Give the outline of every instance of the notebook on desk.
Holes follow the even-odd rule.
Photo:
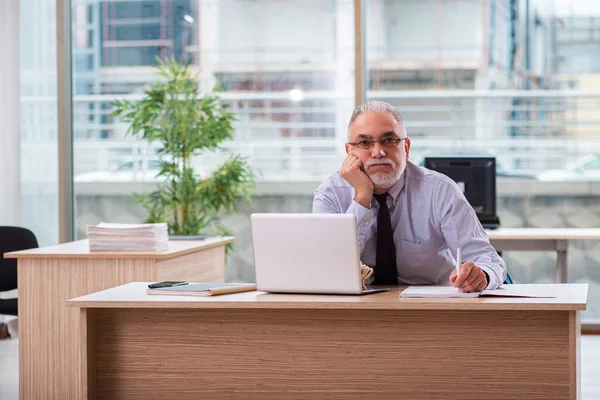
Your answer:
[[[287,214],[277,213],[264,214],[254,213],[251,217],[252,240],[257,290],[280,293],[300,293],[345,294],[361,295],[389,290],[389,288],[371,288],[363,289],[356,217],[350,214],[327,214],[291,213]]]
[[[461,292],[456,288],[452,286],[430,286],[426,285],[420,286],[411,286],[405,289],[400,293],[400,297],[405,298],[472,298],[485,296],[508,297],[543,298],[555,298],[556,294],[552,292],[546,287],[535,285],[520,285],[504,285],[494,290],[484,290],[481,292],[472,292],[474,293]]]
[[[256,290],[256,285],[252,283],[191,283],[186,285],[158,288],[151,288],[147,289],[147,294],[158,295],[173,295],[196,296],[212,296],[235,293],[250,291]]]

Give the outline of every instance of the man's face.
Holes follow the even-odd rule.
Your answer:
[[[398,181],[405,169],[410,147],[410,140],[406,139],[394,147],[385,147],[379,142],[374,142],[369,149],[363,149],[353,145],[346,144],[346,152],[352,152],[363,163],[364,171],[371,179],[376,191],[386,191]],[[363,141],[379,141],[388,138],[402,138],[402,132],[399,124],[391,113],[365,112],[356,117],[350,129],[349,142],[357,143]]]

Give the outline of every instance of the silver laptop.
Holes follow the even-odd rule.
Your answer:
[[[251,217],[251,225],[256,283],[258,290],[271,292],[290,293],[357,294],[373,293],[390,289],[369,289],[363,290],[360,269],[360,252],[358,242],[356,216],[348,214],[311,214],[253,213]]]

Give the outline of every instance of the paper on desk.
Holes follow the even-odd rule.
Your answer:
[[[508,285],[503,285],[495,290],[485,290],[481,292],[481,296],[517,297],[538,298],[556,298],[555,289],[546,285],[526,284],[510,284]]]
[[[168,226],[166,223],[148,224],[130,224],[108,223],[101,223],[95,226],[93,225],[87,225],[87,231],[89,242],[90,252],[163,252],[168,250]]]
[[[415,297],[413,298],[425,297],[432,298],[471,297],[478,297],[480,293],[469,293],[461,292],[456,288],[452,286],[433,286],[425,285],[423,286],[410,286],[400,293],[400,297],[408,298]]]
[[[542,285],[504,285],[495,290],[485,290],[481,292],[469,293],[459,292],[457,288],[448,285],[442,286],[425,285],[421,286],[411,286],[400,293],[400,297],[407,298],[472,298],[482,296],[513,297],[542,298],[555,298],[556,296],[552,289]]]

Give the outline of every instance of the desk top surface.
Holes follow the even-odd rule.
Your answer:
[[[391,310],[395,309],[420,310],[432,309],[445,310],[585,310],[587,300],[588,284],[516,285],[526,293],[529,290],[539,294],[541,286],[557,296],[553,298],[482,297],[478,298],[400,298],[399,294],[406,286],[392,287],[391,291],[358,296],[348,295],[327,295],[275,294],[257,291],[216,296],[171,296],[146,294],[147,282],[134,282],[70,300],[68,306],[82,308],[176,308],[269,309],[371,309]]]
[[[235,241],[235,237],[214,237],[201,240],[170,240],[167,252],[90,252],[89,248],[89,244],[87,239],[51,246],[27,250],[5,253],[5,258],[17,258],[21,259],[44,258],[96,258],[100,259],[113,258],[144,259],[166,259],[194,252],[224,245]]]
[[[501,228],[493,230],[485,230],[491,240],[496,239],[517,239],[560,240],[596,240],[600,239],[600,228]]]

